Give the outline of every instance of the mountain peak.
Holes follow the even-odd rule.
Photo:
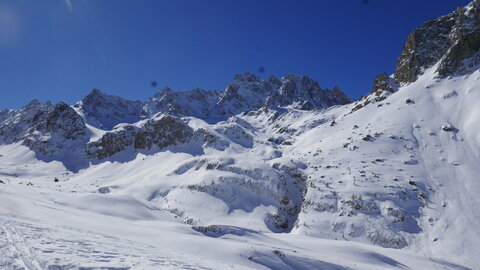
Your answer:
[[[85,117],[86,122],[91,125],[101,129],[111,129],[116,125],[120,123],[132,123],[139,120],[142,112],[142,102],[138,101],[131,101],[117,96],[106,94],[98,89],[93,89],[88,95],[84,97],[79,105],[80,109]]]
[[[253,73],[249,72],[246,72],[242,74],[236,74],[234,77],[234,81],[245,82],[251,82],[249,83],[259,82],[261,81],[260,77],[259,77]]]
[[[349,99],[337,86],[334,91],[327,89],[322,89],[318,82],[305,75],[288,74],[281,78],[281,84],[277,90],[273,92],[268,101],[269,106],[278,106],[283,107],[292,105],[300,109],[309,110],[319,108],[327,108],[336,105],[343,105],[351,102],[353,100]]]
[[[88,95],[104,95],[104,94],[100,89],[94,88],[92,90]]]
[[[480,64],[480,56],[478,52],[480,48],[480,1],[476,0],[464,7],[461,7],[447,15],[441,17],[427,22],[423,24],[412,32],[408,37],[401,54],[397,61],[397,67],[394,76],[397,81],[404,84],[413,82],[427,69],[437,65],[435,71],[438,77],[445,77],[457,74],[465,74],[472,70],[476,65]]]
[[[275,76],[273,75],[272,75],[267,79],[267,83],[268,82],[271,84],[275,85],[279,85],[281,84],[281,80]]]
[[[271,106],[296,106],[301,109],[326,108],[335,105],[347,104],[352,101],[337,87],[333,90],[321,89],[318,83],[307,76],[292,74],[288,74],[280,79],[274,76],[264,80],[255,74],[250,72],[235,75],[233,79],[223,91],[207,91],[200,89],[195,89],[188,91],[177,92],[167,87],[158,92],[144,103],[143,108],[145,115],[150,117],[159,113],[164,113],[179,116],[193,116],[209,121],[218,121],[242,112],[260,109],[266,105]]]
[[[156,97],[160,97],[165,95],[174,93],[175,91],[169,87],[165,87],[163,88],[154,95]]]

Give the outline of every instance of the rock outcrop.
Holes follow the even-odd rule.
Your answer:
[[[372,91],[376,96],[380,96],[383,92],[395,93],[398,89],[398,84],[393,78],[389,76],[385,73],[380,73],[382,74],[377,75],[376,79],[375,79]]]
[[[82,147],[88,140],[88,130],[82,118],[68,104],[61,102],[54,106],[53,110],[47,114],[43,111],[37,112],[32,120],[33,127],[29,129],[29,133],[24,138],[23,144],[29,147],[38,154],[45,155],[58,155],[65,151],[73,152],[78,150],[79,146]]]
[[[72,151],[84,145],[88,139],[88,131],[82,117],[75,112],[69,105],[63,102],[54,105],[50,102],[42,103],[37,100],[34,100],[20,110],[11,110],[3,112],[5,118],[0,123],[0,135],[6,143],[15,143],[20,142],[29,147],[38,154],[43,155],[58,155],[67,150]]]
[[[22,141],[29,132],[32,126],[36,125],[44,121],[47,115],[52,111],[54,106],[51,102],[42,103],[37,100],[34,100],[22,108],[18,110],[7,110],[3,111],[3,119],[0,123],[0,137],[2,137],[6,143],[12,143]]]
[[[116,96],[106,94],[97,89],[95,89],[90,93],[80,102],[75,105],[84,116],[85,122],[100,129],[109,130],[119,123],[133,123],[140,120],[143,110],[141,101],[132,101]]]
[[[145,102],[144,111],[150,117],[156,114],[161,113],[177,116],[192,116],[206,120],[224,120],[234,115],[247,111],[257,110],[265,106],[272,107],[285,107],[290,106],[299,109],[308,110],[326,108],[336,105],[341,105],[353,102],[337,86],[332,90],[321,88],[317,82],[306,76],[289,74],[280,79],[272,76],[264,81],[253,73],[247,72],[235,76],[233,81],[222,91],[208,91],[197,89],[185,92],[176,92],[167,87]]]
[[[209,123],[216,123],[247,111],[254,111],[264,108],[289,107],[306,110],[326,108],[351,102],[337,87],[331,90],[321,88],[317,82],[307,77],[290,74],[280,79],[273,76],[264,81],[253,73],[235,75],[234,80],[222,91],[208,91],[199,89],[183,92],[176,92],[169,88],[165,88],[144,102],[127,100],[120,97],[106,94],[96,88],[72,107],[63,102],[54,105],[50,102],[42,103],[37,100],[31,102],[20,110],[0,110],[0,138],[3,143],[21,142],[37,153],[46,156],[56,157],[70,153],[81,153],[87,160],[92,158],[101,160],[130,148],[134,151],[148,150],[154,147],[161,149],[194,141],[213,146],[218,138],[201,128],[194,130],[181,117],[197,117]],[[245,147],[251,147],[254,141],[245,134],[238,138],[235,130],[227,130],[224,135],[230,138],[236,143]],[[91,141],[91,136],[102,131],[96,129],[107,131],[98,139]]]
[[[180,118],[165,115],[159,119],[153,119],[149,120],[139,127],[131,125],[127,125],[120,129],[105,133],[99,140],[87,144],[86,149],[87,157],[101,160],[114,155],[125,150],[130,149],[134,151],[143,150],[149,150],[155,147],[161,149],[183,144],[194,141],[198,141],[202,143],[208,142],[207,137],[202,129],[195,131],[185,122]]]
[[[369,94],[364,96],[359,100],[355,102],[355,106],[352,110],[352,112],[360,109],[371,103],[379,102],[385,99],[393,93],[397,91],[400,86],[398,82],[391,76],[389,76],[385,73],[381,73],[375,78],[372,90]]]
[[[169,116],[165,116],[158,120],[151,120],[147,121],[140,131],[134,133],[134,149],[150,149],[154,146],[161,148],[182,144],[187,142],[192,139],[194,133],[193,129],[180,119]]]
[[[215,108],[220,96],[220,92],[216,91],[209,91],[201,89],[195,89],[190,91],[180,92],[175,91],[168,87],[166,87],[144,102],[143,111],[146,117],[151,117],[158,113],[162,114],[163,113],[176,116],[192,116],[200,118],[212,117],[215,113]]]
[[[336,105],[343,105],[351,102],[339,88],[335,86],[334,90],[324,89],[320,88],[320,86],[317,82],[306,76],[301,76],[292,74],[288,74],[281,79],[280,85],[267,99],[269,106],[273,106],[284,107],[293,105],[295,108],[307,110],[322,108],[327,108]]]
[[[463,74],[469,71],[473,67],[480,64],[480,56],[478,52],[480,48],[480,0],[475,0],[465,7],[460,7],[455,11],[449,14],[425,23],[415,30],[408,36],[407,41],[397,62],[397,68],[394,76],[397,81],[404,84],[414,82],[426,69],[436,65],[436,73],[441,77],[445,77],[457,74]]]

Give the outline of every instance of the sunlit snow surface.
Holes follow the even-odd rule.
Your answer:
[[[103,199],[96,195],[74,195],[42,188],[29,188],[21,186],[12,188],[2,188],[2,215],[0,221],[0,265],[2,269],[179,269],[358,269],[467,269],[439,259],[427,258],[408,252],[343,241],[327,240],[297,235],[262,233],[246,230],[237,229],[239,235],[231,234],[216,238],[197,233],[170,215],[147,204],[141,204],[126,196],[119,200],[131,206],[125,208],[115,200]],[[64,204],[65,200],[75,200],[73,204]]]
[[[101,163],[96,163],[76,173],[68,172],[60,161],[45,162],[37,160],[33,152],[18,144],[0,145],[0,205],[0,269],[357,269],[478,269],[480,265],[480,162],[480,75],[478,71],[468,76],[437,80],[427,71],[417,82],[404,87],[388,98],[351,113],[354,104],[313,112],[292,110],[272,122],[269,113],[242,115],[228,122],[209,124],[193,117],[188,124],[194,128],[202,127],[222,138],[223,147],[205,148],[188,145],[145,154],[123,153]],[[265,221],[266,216],[276,211],[274,191],[277,187],[275,164],[286,164],[297,169],[308,178],[302,208],[290,233],[274,233]],[[407,245],[402,248],[382,248],[396,237],[402,237]],[[363,205],[356,205],[357,212],[348,212],[342,208],[351,205],[360,194]],[[392,212],[409,213],[402,222],[395,221]],[[268,141],[274,136],[290,143],[276,144]],[[456,133],[442,130],[446,125],[455,126]],[[221,231],[201,231],[211,224]],[[374,232],[389,232],[387,236],[377,236]],[[284,127],[287,132],[279,133],[277,127]],[[296,196],[291,189],[286,194]],[[92,137],[99,132],[92,129]],[[373,139],[363,139],[370,134]],[[238,183],[245,180],[248,185]]]

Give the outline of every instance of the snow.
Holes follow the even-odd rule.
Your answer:
[[[374,92],[353,103],[337,89],[323,89],[311,78],[292,74],[263,80],[251,73],[240,74],[222,91],[193,90],[179,93],[167,87],[145,101],[131,101],[95,90],[73,106],[35,100],[21,109],[0,111],[0,269],[333,269],[478,269],[480,244],[480,132],[480,73],[477,53],[464,55],[449,54],[448,46],[457,45],[473,29],[478,0],[459,11],[465,15],[451,37],[458,39],[448,43],[434,43],[430,31],[454,31],[438,20],[422,25],[425,45],[407,47],[395,75],[380,74],[375,81]],[[399,85],[394,80],[418,67],[420,76],[405,76]],[[421,65],[410,62],[412,53],[428,60]],[[431,58],[438,62],[431,67]]]
[[[29,269],[70,269],[78,266],[84,269],[126,269],[130,267],[137,269],[256,269],[268,268],[281,269],[299,268],[306,269],[383,269],[387,268],[438,269],[466,269],[459,266],[451,265],[439,259],[427,259],[405,251],[387,250],[381,248],[349,242],[317,239],[301,236],[282,235],[249,231],[217,237],[209,237],[194,231],[188,226],[180,222],[170,213],[140,203],[129,203],[129,211],[125,211],[124,204],[116,205],[117,199],[109,198],[104,201],[91,200],[96,196],[48,190],[38,187],[28,187],[20,185],[2,187],[0,229],[0,265],[5,269],[15,269],[20,266]],[[97,195],[98,199],[109,195]],[[61,202],[70,201],[69,206]],[[83,207],[71,207],[79,204]],[[131,202],[128,198],[123,202]],[[106,207],[110,211],[102,211]]]
[[[31,150],[19,143],[0,145],[0,214],[0,266],[6,269],[76,269],[121,269],[130,267],[134,269],[268,269],[474,269],[480,265],[477,252],[480,248],[479,199],[480,111],[476,103],[480,99],[479,70],[467,76],[438,80],[428,69],[417,82],[403,87],[383,101],[372,103],[352,113],[353,104],[312,111],[288,109],[282,114],[267,110],[238,115],[214,124],[194,117],[183,118],[194,130],[205,129],[218,138],[212,148],[191,143],[154,151],[119,153],[130,156],[126,160],[118,157],[94,162],[75,172],[69,171],[61,161],[41,161]],[[91,140],[100,138],[105,131],[88,125]],[[457,127],[458,133],[441,130],[447,124]]]

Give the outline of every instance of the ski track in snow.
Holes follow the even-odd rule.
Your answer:
[[[152,269],[219,269],[219,267],[226,269],[231,268],[227,265],[215,264],[207,261],[195,262],[195,257],[169,253],[164,253],[157,247],[101,234],[65,227],[59,227],[51,228],[11,217],[1,216],[0,221],[1,226],[0,239],[0,269],[28,269],[32,270],[43,269],[55,270],[70,269]]]

